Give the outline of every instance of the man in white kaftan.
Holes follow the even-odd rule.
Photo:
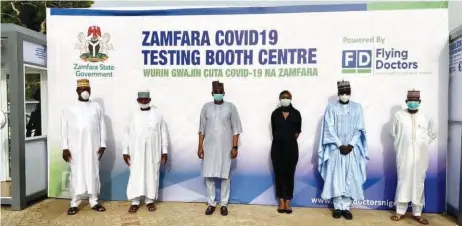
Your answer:
[[[437,129],[433,120],[419,111],[420,101],[420,91],[413,90],[408,92],[406,103],[409,109],[399,111],[395,115],[391,133],[394,139],[394,147],[396,152],[397,172],[398,181],[397,185],[395,201],[396,207],[396,214],[390,218],[396,222],[403,218],[408,208],[409,202],[411,202],[413,218],[422,224],[428,224],[428,220],[421,217],[425,201],[424,196],[424,183],[428,166],[429,157],[428,148],[429,144],[437,137]]]
[[[100,191],[99,162],[106,148],[106,127],[103,109],[95,102],[89,100],[91,90],[88,79],[81,79],[77,81],[78,102],[63,111],[61,122],[61,144],[63,151],[63,159],[70,164],[70,179],[72,198],[68,212],[69,216],[77,213],[81,201],[85,196],[89,196],[89,202],[93,210],[100,212],[106,211],[104,207],[98,203],[98,196]]]
[[[321,131],[321,137],[318,152],[318,169],[324,182],[321,198],[326,199],[332,199],[334,206],[334,210],[332,216],[337,219],[342,216],[350,221],[353,217],[350,208],[354,200],[364,200],[363,184],[366,182],[366,164],[368,159],[367,142],[365,131],[364,117],[363,110],[360,104],[350,100],[351,90],[350,83],[346,81],[337,82],[339,101],[331,103],[327,106]]]
[[[128,213],[136,213],[140,204],[140,198],[144,197],[144,200],[149,211],[152,212],[156,209],[154,203],[158,196],[160,164],[165,164],[167,160],[168,144],[168,134],[166,124],[159,110],[150,104],[151,100],[149,91],[138,92],[138,102],[140,107],[131,117],[125,133],[123,144],[123,154],[124,160],[130,168],[130,175],[127,188],[127,196],[132,202]]]
[[[238,139],[242,129],[240,118],[235,105],[229,102],[223,101],[224,93],[224,84],[217,81],[212,83],[212,93],[214,101],[205,104],[202,109],[200,117],[198,157],[203,160],[203,164],[202,173],[206,183],[208,198],[208,207],[205,214],[210,216],[214,212],[216,207],[215,194],[215,178],[221,179],[221,187],[220,212],[225,217],[228,213],[227,206],[230,195],[230,180],[229,176],[231,167],[231,160],[236,158],[238,153]]]

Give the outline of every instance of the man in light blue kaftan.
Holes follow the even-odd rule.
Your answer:
[[[325,112],[324,121],[322,125],[319,149],[318,150],[318,169],[324,181],[324,185],[321,198],[326,199],[332,199],[334,205],[333,218],[339,218],[342,216],[350,220],[353,218],[350,209],[353,200],[364,200],[363,188],[363,184],[366,180],[366,162],[368,159],[363,112],[361,105],[349,100],[351,93],[350,83],[346,81],[337,82],[339,101],[333,103],[329,103]]]
[[[221,187],[220,212],[225,217],[228,213],[227,206],[230,195],[230,181],[229,177],[231,166],[231,161],[237,157],[238,151],[238,139],[242,129],[240,118],[237,110],[234,104],[223,101],[224,91],[224,84],[216,81],[212,83],[212,93],[214,101],[205,104],[202,109],[200,117],[199,136],[198,157],[203,160],[203,166],[202,173],[206,183],[208,199],[208,207],[204,214],[210,215],[214,212],[216,207],[215,194],[215,178],[221,179]]]

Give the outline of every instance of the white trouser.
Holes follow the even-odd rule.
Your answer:
[[[215,202],[216,193],[215,178],[205,178],[206,185],[207,189],[208,200],[208,204],[215,207],[217,204],[216,200]],[[230,196],[230,180],[221,178],[221,191],[220,206],[227,206]]]
[[[396,206],[396,213],[400,215],[405,215],[405,214],[407,211],[408,207],[408,203],[398,203]],[[412,207],[412,212],[413,216],[417,216],[417,217],[421,216],[423,208],[423,206],[421,205],[417,205],[412,203],[411,205]]]
[[[78,207],[83,199],[87,198],[88,196],[90,206],[92,207],[98,204],[98,199],[97,195],[89,194],[83,194],[79,195],[74,195],[70,203],[71,207]]]
[[[140,205],[140,203],[141,197],[137,197],[137,198],[132,199],[132,205],[138,205],[136,206]],[[150,199],[146,197],[144,197],[144,200],[145,204],[149,204],[154,203],[154,200],[152,199]]]
[[[344,196],[341,196],[333,198],[334,209],[337,210],[347,210],[349,211],[353,200],[349,197]]]

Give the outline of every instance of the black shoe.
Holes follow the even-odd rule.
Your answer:
[[[205,215],[212,215],[214,212],[216,208],[217,207],[209,206],[208,207],[205,212]]]
[[[285,211],[286,214],[291,214],[293,212],[291,208],[287,209]]]
[[[74,215],[78,212],[78,208],[76,207],[70,207],[68,210],[67,214],[70,215]]]
[[[226,206],[223,206],[220,208],[220,212],[222,216],[227,216],[228,214],[228,210]]]
[[[342,211],[342,215],[345,219],[350,220],[354,219],[353,218],[353,216],[351,212],[347,210],[343,210],[345,211]]]
[[[279,209],[278,207],[277,212],[280,213],[285,213],[285,209]]]
[[[337,219],[341,217],[342,215],[342,211],[341,210],[337,210],[337,209],[333,211],[332,216],[333,218]]]

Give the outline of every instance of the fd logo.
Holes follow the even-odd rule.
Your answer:
[[[75,49],[78,49],[80,52],[80,59],[85,62],[104,62],[109,58],[108,53],[111,50],[113,50],[113,46],[110,43],[110,37],[109,33],[102,34],[101,30],[99,26],[89,26],[86,36],[84,32],[80,32],[78,35],[78,39],[79,43],[77,43]]]

